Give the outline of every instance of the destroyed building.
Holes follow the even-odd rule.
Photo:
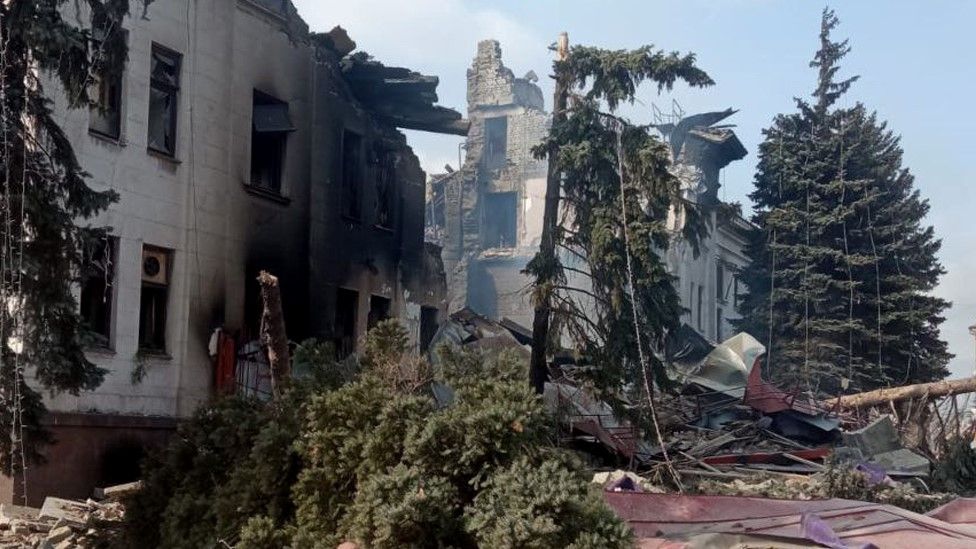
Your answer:
[[[218,0],[192,4],[155,2],[124,20],[129,48],[127,66],[119,79],[95,77],[101,109],[68,110],[64,96],[54,102],[64,129],[95,190],[115,189],[121,199],[90,223],[111,227],[111,236],[92,258],[96,273],[87,273],[78,292],[84,319],[100,343],[87,351],[88,358],[109,373],[96,391],[48,396],[47,426],[58,443],[46,448],[47,464],[27,469],[28,503],[36,505],[47,494],[84,498],[93,487],[135,480],[145,447],[163,443],[182,419],[220,391],[233,391],[240,383],[261,385],[260,372],[244,380],[234,365],[258,334],[262,304],[256,277],[262,269],[279,277],[287,333],[292,342],[315,336],[334,342],[340,356],[354,352],[367,327],[385,318],[400,318],[418,347],[431,338],[444,311],[446,291],[439,249],[424,242],[425,175],[399,127],[465,135],[468,126],[459,113],[435,105],[437,78],[381,64],[353,51],[356,46],[340,27],[325,35],[313,35],[288,0]],[[0,500],[21,502],[21,483],[4,478]],[[86,7],[70,6],[65,13],[87,27]],[[229,377],[215,376],[215,367],[230,363]]]
[[[431,184],[431,213],[427,222],[439,228],[443,244],[442,255],[446,271],[452,312],[467,306],[490,318],[509,318],[523,325],[531,325],[532,305],[525,291],[530,279],[520,272],[538,249],[541,236],[547,165],[545,161],[533,158],[531,149],[543,140],[548,130],[549,116],[544,109],[543,95],[534,72],[518,79],[502,62],[500,44],[493,40],[479,42],[476,56],[467,74],[468,117],[471,125],[464,146],[466,157],[459,170],[433,177]]]
[[[699,206],[706,216],[709,227],[709,234],[700,244],[700,253],[696,256],[691,246],[680,238],[674,240],[665,257],[671,273],[677,277],[676,288],[686,311],[681,321],[712,341],[721,342],[736,333],[730,321],[739,318],[737,309],[744,286],[739,282],[738,273],[747,265],[748,259],[744,251],[751,224],[743,218],[740,206],[723,202],[719,197],[721,171],[729,164],[746,156],[747,152],[730,125],[717,125],[737,112],[732,109],[686,116],[676,103],[670,115],[655,111],[656,127],[669,146],[673,164],[672,172],[679,178],[684,196]],[[674,216],[670,221],[675,232],[681,229],[681,216]]]
[[[521,272],[538,250],[541,235],[547,163],[532,156],[531,149],[545,139],[550,121],[534,72],[518,79],[502,62],[499,42],[488,40],[480,42],[471,68],[467,71],[469,132],[464,146],[466,156],[460,170],[432,177],[428,209],[428,233],[442,242],[451,312],[467,307],[492,319],[508,318],[526,327],[532,324],[533,309],[527,290],[532,280]],[[703,336],[719,342],[731,335],[741,289],[736,275],[747,261],[744,251],[749,225],[735,206],[722,202],[718,197],[721,169],[746,155],[746,151],[730,126],[718,124],[736,112],[732,110],[687,116],[677,108],[667,116],[657,113],[657,129],[670,145],[674,166],[687,198],[706,207],[711,230],[696,258],[690,246],[677,239],[665,256],[671,272],[678,277],[677,289],[687,312],[681,320]]]

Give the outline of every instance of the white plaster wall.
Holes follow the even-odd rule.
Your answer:
[[[241,186],[249,171],[251,97],[255,87],[296,102],[291,105],[293,122],[302,123],[308,96],[308,51],[292,44],[272,17],[245,5],[245,0],[163,0],[151,3],[145,20],[137,8],[124,26],[129,31],[129,60],[124,74],[122,136],[117,144],[88,134],[88,111],[65,111],[64,97],[55,102],[82,166],[91,173],[90,185],[97,189],[115,189],[121,199],[91,223],[111,226],[119,241],[111,351],[92,351],[89,358],[109,372],[101,388],[78,396],[62,395],[47,398],[48,408],[58,411],[88,411],[185,417],[211,394],[212,367],[206,349],[210,328],[223,316],[228,323],[239,323],[242,317],[246,228],[251,225],[246,205],[254,200]],[[134,385],[130,376],[136,365],[141,277],[141,249],[146,244],[173,249],[167,320],[167,356],[146,359],[146,379]],[[153,42],[182,53],[176,159],[164,159],[146,152],[150,56]],[[295,147],[289,142],[285,181],[301,175],[301,147],[308,144],[299,137]]]
[[[687,310],[681,320],[698,331],[706,338],[716,341],[718,334],[717,308],[722,308],[721,339],[726,339],[736,333],[730,321],[741,318],[734,306],[734,298],[730,290],[726,300],[721,299],[716,285],[716,266],[719,261],[725,264],[725,288],[731,283],[734,272],[730,265],[738,269],[744,268],[748,261],[743,252],[745,243],[728,224],[715,222],[709,236],[701,243],[699,256],[695,258],[690,246],[683,243],[675,243],[666,255],[671,273],[678,277],[677,286],[682,306]],[[703,287],[703,294],[700,322],[698,316],[698,287]],[[745,290],[740,282],[740,294]]]

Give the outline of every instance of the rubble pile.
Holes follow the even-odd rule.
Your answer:
[[[45,549],[80,549],[102,547],[120,528],[126,512],[121,499],[141,488],[141,483],[136,482],[97,490],[92,498],[85,501],[78,501],[51,497],[47,497],[40,509],[23,506],[0,504],[0,549],[28,548]]]

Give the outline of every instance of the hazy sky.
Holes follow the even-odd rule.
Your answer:
[[[813,89],[815,74],[807,65],[816,49],[822,3],[796,0],[561,0],[496,0],[490,3],[465,0],[293,0],[313,31],[326,31],[337,25],[343,26],[360,47],[385,63],[401,65],[441,77],[440,103],[465,112],[465,74],[480,39],[495,38],[502,42],[504,62],[519,76],[532,69],[538,74],[550,106],[551,85],[547,77],[552,58],[547,49],[561,31],[568,31],[571,42],[610,48],[630,48],[649,43],[667,50],[692,51],[717,84],[705,90],[679,88],[662,97],[650,88],[643,90],[640,102],[624,112],[636,121],[651,122],[651,103],[669,109],[675,98],[688,113],[733,107],[741,111],[730,120],[750,154],[726,170],[722,195],[747,204],[761,131],[776,113],[792,111],[794,96],[806,96]],[[951,368],[957,377],[974,371],[974,343],[966,328],[976,322],[976,293],[966,286],[976,282],[976,172],[976,146],[971,136],[976,127],[976,117],[970,107],[976,84],[976,48],[973,44],[976,2],[949,0],[860,0],[830,3],[842,21],[834,36],[849,39],[853,50],[844,61],[841,76],[858,74],[862,77],[847,96],[847,102],[860,101],[877,112],[902,139],[906,164],[916,176],[916,185],[933,206],[928,219],[943,240],[942,262],[948,272],[938,292],[954,303],[942,331],[956,357]],[[445,163],[457,164],[458,138],[408,132],[409,139],[428,171],[440,171]]]

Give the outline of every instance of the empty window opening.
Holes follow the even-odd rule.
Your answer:
[[[173,157],[176,151],[176,138],[178,103],[178,95],[180,83],[181,55],[157,44],[153,44],[151,58],[151,73],[148,130],[148,147],[152,150]]]
[[[723,264],[720,262],[716,262],[716,277],[715,281],[716,297],[718,301],[723,302],[727,300],[727,292],[725,286],[725,270]]]
[[[142,257],[142,280],[140,306],[139,345],[141,350],[160,353],[166,353],[166,325],[169,289],[171,254],[169,250],[144,245]]]
[[[485,198],[484,210],[485,232],[484,244],[486,248],[502,247],[515,247],[516,243],[517,223],[517,192],[505,192],[503,193],[486,193]]]
[[[429,348],[438,328],[438,308],[426,307],[421,307],[420,330],[420,352],[426,352]]]
[[[359,295],[357,291],[341,288],[337,288],[336,302],[333,328],[336,354],[339,359],[345,358],[355,352]]]
[[[506,162],[507,144],[507,117],[495,117],[491,118],[486,118],[484,122],[485,130],[485,146],[483,156],[483,161],[486,168],[491,169],[495,169],[504,167]]]
[[[391,300],[382,296],[372,295],[370,298],[370,309],[368,315],[368,319],[367,326],[369,330],[373,329],[377,324],[390,318],[391,314]]]
[[[697,289],[697,303],[696,310],[697,326],[700,332],[703,328],[702,310],[704,295],[704,286],[699,285]]]
[[[251,161],[251,184],[261,189],[280,194],[288,134],[294,130],[288,111],[288,104],[255,90],[253,96],[252,120]]]
[[[715,327],[716,334],[716,341],[720,342],[723,341],[723,328],[724,316],[722,308],[716,308],[716,329]]]
[[[739,279],[738,275],[733,275],[733,304],[735,308],[738,308],[740,296],[739,293]]]
[[[356,133],[346,130],[343,135],[342,152],[342,201],[343,215],[354,220],[360,220],[360,207],[363,166],[363,150],[362,137]]]
[[[377,159],[377,164],[375,182],[375,196],[374,221],[376,226],[390,229],[394,227],[395,188],[397,157],[394,151],[387,149],[382,149],[375,152]]]
[[[90,108],[89,125],[89,131],[117,140],[121,136],[122,104],[122,82],[124,66],[114,66],[105,50],[107,35],[103,25],[94,25],[92,32],[93,63],[92,78],[92,84],[89,92],[92,103]],[[116,31],[124,42],[126,40],[127,32],[121,29]]]
[[[84,324],[94,346],[107,348],[111,347],[114,284],[116,268],[115,260],[117,256],[118,240],[115,236],[97,239],[85,252],[85,263],[80,297],[81,313]]]

